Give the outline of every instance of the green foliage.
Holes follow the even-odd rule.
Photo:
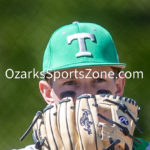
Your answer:
[[[141,108],[140,120],[139,123],[144,128],[144,133],[142,136],[137,133],[135,134],[150,141],[150,128],[149,124],[150,120],[149,111],[150,107],[149,94],[150,71],[149,73],[150,39],[149,37],[150,33],[150,4],[148,0],[139,0],[141,1],[129,0],[124,1],[120,0],[113,1],[107,0],[103,1],[97,0],[78,0],[74,1],[68,0],[59,0],[55,1],[49,0],[35,0],[37,1],[29,0],[25,1],[21,0],[0,0],[0,84],[1,82],[0,91],[0,111],[1,109],[0,118],[0,149],[4,149],[19,148],[32,143],[31,134],[22,142],[18,141],[20,137],[27,128],[37,110],[41,110],[45,105],[44,101],[43,101],[38,88],[38,79],[25,79],[23,80],[7,79],[4,72],[9,68],[16,70],[24,70],[29,71],[35,69],[40,71],[42,68],[42,61],[43,53],[50,36],[53,31],[64,24],[68,24],[76,20],[83,22],[87,21],[90,22],[95,22],[103,26],[109,30],[113,37],[117,47],[121,62],[127,63],[127,68],[125,69],[131,71],[140,70],[144,72],[144,79],[133,79],[127,80],[127,84],[125,90],[125,95],[136,99]]]

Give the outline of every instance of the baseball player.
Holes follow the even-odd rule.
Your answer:
[[[45,51],[43,61],[43,71],[45,75],[45,80],[40,80],[39,85],[40,91],[47,105],[43,110],[37,112],[29,128],[21,138],[22,141],[29,131],[33,128],[33,139],[35,144],[23,148],[22,150],[36,150],[40,149],[45,150],[80,150],[78,149],[90,150],[150,150],[149,142],[133,136],[135,128],[140,132],[142,131],[137,122],[138,118],[139,107],[133,99],[122,96],[124,91],[125,81],[124,74],[119,72],[125,67],[125,63],[120,63],[115,45],[109,32],[104,28],[99,25],[92,23],[87,23],[73,22],[72,24],[66,25],[56,30],[51,37]]]

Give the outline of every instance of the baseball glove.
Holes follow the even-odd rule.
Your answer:
[[[49,105],[41,112],[37,112],[37,113],[30,128],[33,126],[33,138],[37,149],[46,150],[115,150],[132,150],[133,140],[134,139],[133,134],[136,126],[141,133],[141,130],[137,123],[138,117],[138,112],[139,108],[134,100],[129,98],[113,95],[97,95],[85,94],[78,97],[75,104],[72,97],[67,97],[60,100],[58,105],[54,104]]]

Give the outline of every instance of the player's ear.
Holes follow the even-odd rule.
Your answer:
[[[116,93],[114,94],[121,96],[122,96],[124,92],[125,82],[125,75],[123,73],[119,75],[121,76],[117,78],[116,81]]]
[[[54,102],[51,96],[51,88],[49,84],[47,84],[49,83],[43,80],[42,79],[39,83],[39,88],[42,95],[46,103],[49,104]]]

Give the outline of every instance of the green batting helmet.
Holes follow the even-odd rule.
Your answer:
[[[121,68],[122,68],[126,67],[124,63],[120,63],[115,45],[109,32],[105,29],[99,25],[92,23],[84,23],[74,22],[71,24],[63,26],[55,31],[51,37],[49,41],[44,54],[43,63],[43,72],[59,70],[73,68],[89,66],[113,66]]]

